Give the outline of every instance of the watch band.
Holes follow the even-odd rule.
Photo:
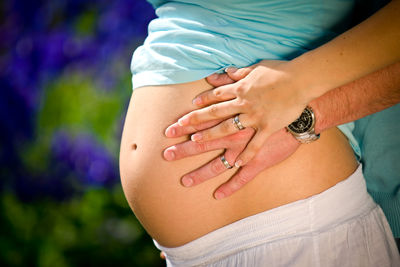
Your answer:
[[[293,126],[293,128],[295,124],[300,118],[285,128],[302,144],[307,144],[317,140],[320,138],[320,134],[316,134],[315,131],[315,116],[313,111],[311,107],[307,106],[303,112],[302,114],[309,114],[308,118],[311,118],[311,124],[309,128],[309,129],[304,132],[300,132],[293,130],[289,129]]]
[[[315,134],[314,128],[309,131],[302,134],[294,135],[293,133],[293,135],[300,143],[307,144],[317,140],[320,138],[320,134]]]

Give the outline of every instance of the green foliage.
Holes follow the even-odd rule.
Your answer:
[[[77,20],[76,23],[75,28],[75,32],[81,35],[88,35],[93,34],[94,31],[96,26],[97,21],[97,10],[89,10],[79,15]]]
[[[43,200],[28,204],[20,202],[13,194],[3,194],[0,199],[1,214],[0,257],[3,266],[117,266],[162,266],[162,262],[158,257],[158,253],[150,239],[144,232],[140,225],[131,212],[125,200],[120,185],[114,187],[112,191],[102,188],[88,190],[82,197],[77,197],[66,202],[57,203]]]
[[[43,105],[39,114],[38,131],[43,136],[51,135],[56,129],[61,127],[70,129],[73,132],[94,132],[106,146],[114,148],[116,146],[115,142],[119,142],[115,135],[122,109],[125,108],[121,103],[121,93],[117,90],[107,91],[98,89],[89,75],[83,76],[77,73],[69,73],[64,75],[48,86],[43,101]]]
[[[118,180],[117,164],[122,124],[131,91],[129,60],[135,47],[143,40],[148,22],[155,13],[150,6],[138,1],[58,1],[23,1],[16,5],[4,0],[0,6],[4,27],[5,61],[9,83],[3,84],[1,101],[8,104],[2,109],[6,128],[2,129],[3,139],[0,145],[0,158],[6,161],[0,168],[0,266],[157,266],[164,265],[160,259],[158,251],[129,208]],[[94,178],[109,174],[97,184]],[[97,172],[91,172],[93,166],[97,167]]]
[[[129,208],[120,185],[116,184],[112,189],[103,187],[90,187],[82,194],[77,195],[64,202],[60,202],[47,197],[40,198],[27,203],[17,198],[13,193],[5,191],[0,198],[0,266],[38,266],[42,267],[57,266],[162,266],[158,251]],[[72,135],[90,131],[108,149],[117,160],[120,138],[121,119],[129,99],[129,73],[123,76],[114,90],[101,89],[91,75],[69,71],[63,74],[47,86],[42,99],[35,131],[37,133],[35,141],[22,145],[19,152],[25,169],[29,170],[30,174],[39,178],[41,173],[45,173],[50,167],[50,141],[55,132],[62,128]],[[112,68],[118,68],[118,64]]]

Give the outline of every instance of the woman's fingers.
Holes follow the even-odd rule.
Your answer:
[[[243,150],[249,140],[254,133],[254,129],[249,128],[226,137],[204,142],[200,143],[189,141],[183,142],[179,144],[174,145],[165,149],[163,153],[164,158],[169,161],[176,160],[190,156],[197,155],[206,152],[219,149],[229,149],[233,151],[239,151],[239,153]]]
[[[164,150],[163,155],[165,159],[169,161],[176,160],[190,156],[197,155],[206,152],[224,148],[229,144],[223,140],[212,140],[212,141],[200,143],[189,141],[174,145]]]
[[[217,119],[200,124],[196,125],[180,126],[177,122],[169,126],[165,131],[165,133],[166,137],[173,138],[180,137],[184,135],[191,134],[198,131],[212,127],[216,125],[222,121],[222,119]]]
[[[198,106],[207,106],[211,104],[220,102],[233,99],[237,96],[234,93],[234,89],[232,85],[228,84],[203,92],[195,97],[193,100],[193,104],[197,105]]]
[[[228,119],[223,121],[217,125],[214,126],[202,131],[200,131],[196,133],[191,136],[191,140],[195,142],[202,142],[219,138],[230,135],[236,133],[240,130],[236,125],[234,122],[234,118],[230,118]],[[248,121],[247,116],[246,114],[241,114],[237,116],[239,116],[239,120],[240,122],[244,122]],[[246,128],[246,124],[244,123],[241,125]]]
[[[258,152],[266,141],[270,134],[266,131],[265,130],[261,130],[256,132],[256,133],[242,153],[239,156],[235,163],[235,166],[238,167],[246,165]]]
[[[212,120],[220,119],[224,119],[232,116],[236,114],[241,113],[241,106],[237,104],[236,98],[233,100],[227,101],[209,106],[198,110],[193,111],[185,115],[178,120],[178,124],[181,126],[185,126],[194,125],[206,122]]]

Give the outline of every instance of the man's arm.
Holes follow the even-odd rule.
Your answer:
[[[315,128],[317,133],[321,132],[329,128],[361,118],[394,105],[400,102],[400,61],[389,66],[350,83],[330,91],[309,103],[316,115],[316,124]],[[218,199],[228,196],[238,190],[262,171],[282,161],[295,152],[300,144],[288,133],[282,129],[271,136],[264,144],[255,158],[237,172],[232,178],[217,189],[214,195]],[[228,160],[231,164],[251,137],[251,134],[244,135],[239,131],[237,134],[199,144],[191,141],[185,142],[166,149],[163,156],[168,160],[173,160],[225,147],[229,156]],[[218,175],[226,170],[222,162],[217,158],[209,163],[183,177],[183,184],[187,186],[193,186]],[[212,86],[219,86],[237,81],[244,78],[253,68],[241,68],[235,72],[210,76],[207,80]],[[182,127],[181,132],[187,134],[198,130]],[[190,183],[184,182],[189,179]],[[175,156],[170,157],[171,153]],[[235,136],[241,134],[242,136]]]
[[[353,121],[390,107],[400,102],[400,61],[385,68],[368,75],[360,79],[330,91],[309,103],[315,112],[317,120],[315,127],[316,133],[320,133],[329,128]]]

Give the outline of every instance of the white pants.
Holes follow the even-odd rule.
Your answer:
[[[241,267],[274,266],[298,266],[311,267],[316,266],[327,267],[332,266],[345,267],[349,266],[372,267],[400,266],[400,257],[392,233],[385,217],[380,207],[375,204],[367,192],[360,165],[355,173],[345,180],[320,194],[248,217],[216,230],[182,246],[174,248],[163,247],[155,242],[156,246],[166,254],[167,266],[236,266]]]

